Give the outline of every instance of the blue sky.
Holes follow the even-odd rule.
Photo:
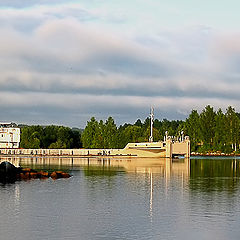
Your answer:
[[[113,1],[102,0],[94,1],[71,1],[61,0],[55,1],[37,0],[27,0],[19,1],[1,0],[0,5],[0,102],[1,120],[33,124],[59,124],[83,127],[92,115],[99,119],[105,119],[109,116],[113,116],[118,124],[133,122],[138,118],[145,119],[149,112],[150,106],[155,106],[156,118],[185,119],[192,109],[202,110],[207,104],[225,110],[230,104],[239,112],[240,68],[240,32],[239,28],[240,16],[238,12],[240,5],[238,1],[215,0],[207,1],[184,0],[160,1],[149,0]]]

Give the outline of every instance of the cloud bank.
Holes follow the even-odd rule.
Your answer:
[[[79,4],[43,5],[33,6],[26,8],[19,6],[17,1],[12,1],[11,8],[0,8],[0,101],[1,119],[34,124],[61,124],[84,127],[87,120],[92,116],[105,119],[110,115],[116,119],[118,124],[126,122],[133,122],[138,118],[144,119],[147,115],[151,105],[155,106],[157,118],[184,119],[193,108],[200,110],[208,104],[225,109],[229,105],[233,105],[239,112],[240,68],[240,44],[238,40],[240,33],[233,31],[217,30],[207,26],[199,25],[170,29],[165,29],[158,26],[150,33],[148,29],[140,31],[133,30],[134,23],[126,23],[128,18],[120,15],[114,17],[111,12],[99,9],[91,9]],[[26,7],[30,1],[24,1]],[[125,26],[127,31],[122,31]]]

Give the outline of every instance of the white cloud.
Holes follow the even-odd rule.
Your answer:
[[[61,113],[68,112],[69,118],[65,117],[63,122],[76,125],[79,119],[72,119],[76,114],[83,117],[84,121],[95,113],[99,116],[115,115],[120,120],[120,113],[125,117],[125,121],[132,120],[134,111],[138,117],[142,108],[146,109],[153,103],[167,116],[173,118],[184,117],[183,113],[187,113],[193,108],[201,109],[208,104],[224,108],[231,104],[236,107],[240,102],[239,92],[240,88],[239,77],[240,45],[237,41],[239,34],[227,32],[219,32],[211,28],[200,26],[171,30],[160,31],[147,35],[127,29],[127,33],[106,27],[106,23],[111,17],[108,12],[89,10],[78,4],[67,4],[56,7],[50,6],[34,7],[30,9],[6,9],[0,11],[0,72],[0,110],[10,109],[4,113],[13,118],[8,120],[18,121],[17,108],[25,113],[25,120],[28,121],[27,111],[34,113],[32,117],[40,117],[35,113],[38,109],[48,122],[54,121],[54,112],[58,117]],[[105,22],[101,25],[103,17]],[[32,119],[33,123],[38,120]]]

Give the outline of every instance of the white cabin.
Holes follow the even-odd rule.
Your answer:
[[[12,123],[4,123],[0,122],[0,148],[19,148],[20,140],[20,129],[16,124]]]

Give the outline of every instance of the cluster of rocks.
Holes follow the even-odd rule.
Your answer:
[[[13,182],[17,180],[37,179],[45,179],[51,177],[52,179],[67,178],[71,177],[70,174],[66,173],[62,171],[55,171],[51,173],[46,172],[42,171],[37,171],[30,168],[26,168],[16,167],[12,164],[8,162],[2,162],[0,165],[0,180],[2,180],[6,182]]]
[[[25,169],[21,169],[20,175],[19,173],[18,176],[20,179],[30,179],[32,178],[37,179],[42,179],[51,177],[52,179],[65,178],[69,178],[70,176],[69,174],[62,171],[55,171],[50,174],[50,173],[42,171],[38,171],[28,168],[23,168]]]

